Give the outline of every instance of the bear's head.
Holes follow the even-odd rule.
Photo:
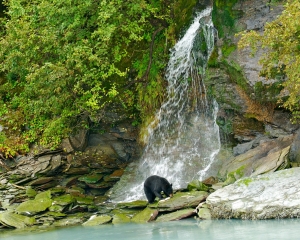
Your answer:
[[[168,184],[166,187],[166,190],[165,188],[164,192],[168,197],[172,197],[173,195],[173,191],[172,184]]]

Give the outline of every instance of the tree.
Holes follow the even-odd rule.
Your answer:
[[[299,0],[288,0],[284,6],[284,10],[278,18],[272,22],[266,24],[263,33],[261,34],[255,31],[245,32],[238,34],[242,37],[239,42],[239,48],[249,47],[250,46],[254,55],[258,47],[265,49],[266,51],[260,60],[262,67],[261,75],[267,78],[272,79],[280,77],[286,80],[282,84],[284,88],[283,92],[288,93],[287,99],[283,102],[283,106],[292,112],[295,121],[299,121],[300,117],[300,4]]]
[[[128,84],[126,76],[131,63],[136,56],[137,46],[149,46],[151,35],[162,22],[167,22],[170,14],[167,1],[153,0],[149,1],[141,0],[122,1],[118,0],[103,0],[99,1],[89,0],[82,1],[76,0],[10,0],[5,2],[8,10],[6,19],[2,19],[0,27],[1,34],[0,43],[0,90],[0,118],[10,130],[18,131],[5,136],[0,135],[0,149],[4,147],[4,143],[9,137],[12,145],[23,146],[23,150],[28,150],[27,143],[39,140],[42,145],[55,147],[59,144],[62,138],[68,136],[80,115],[85,114],[91,116],[103,109],[111,102],[119,99],[126,103],[127,98],[120,94],[124,92],[124,86]],[[10,135],[19,136],[12,139]]]

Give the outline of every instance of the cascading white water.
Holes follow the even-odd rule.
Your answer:
[[[207,98],[205,86],[203,80],[208,59],[214,47],[214,29],[211,17],[212,8],[208,8],[198,14],[184,36],[172,49],[167,69],[166,78],[168,82],[167,95],[167,101],[163,103],[156,116],[155,121],[148,126],[149,136],[149,140],[138,166],[131,166],[129,170],[124,174],[118,184],[113,188],[111,198],[114,201],[130,201],[145,198],[143,190],[143,182],[149,176],[155,174],[167,178],[173,185],[173,189],[185,188],[189,182],[195,179],[203,180],[207,175],[211,165],[220,148],[219,129],[216,123],[217,103],[213,100]]]

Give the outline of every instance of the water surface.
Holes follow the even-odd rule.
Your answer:
[[[54,240],[58,239],[81,240],[168,240],[190,240],[203,239],[208,240],[212,239],[229,240],[265,240],[272,239],[276,240],[283,239],[300,239],[300,219],[272,220],[262,220],[258,221],[244,220],[225,220],[199,221],[192,219],[184,220],[162,223],[133,224],[135,223],[113,225],[110,224],[93,227],[85,227],[81,226],[64,228],[40,233],[25,233],[14,231],[0,231],[0,239],[11,240]]]

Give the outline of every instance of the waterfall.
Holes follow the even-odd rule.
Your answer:
[[[185,188],[189,182],[195,179],[202,180],[208,176],[210,167],[214,159],[220,148],[219,129],[216,123],[216,114],[218,110],[217,104],[214,100],[207,97],[206,90],[203,80],[207,63],[214,46],[214,29],[211,17],[212,9],[209,7],[196,15],[195,19],[180,41],[179,40],[170,53],[170,58],[165,77],[168,82],[167,93],[167,100],[163,103],[154,120],[148,127],[149,137],[148,143],[138,165],[135,163],[130,166],[113,189],[111,197],[112,201],[130,201],[140,199],[145,199],[143,188],[143,183],[148,176],[155,174],[167,178],[173,185],[173,189]]]

